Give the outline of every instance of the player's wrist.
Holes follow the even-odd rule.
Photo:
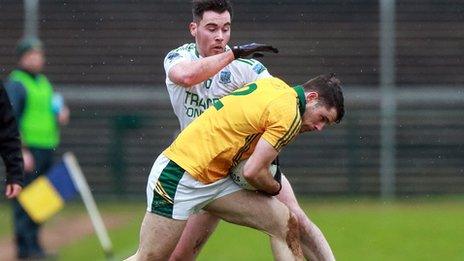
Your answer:
[[[226,55],[226,59],[227,59],[229,63],[235,60],[236,58],[234,53],[232,49],[232,48],[230,49],[224,53]]]

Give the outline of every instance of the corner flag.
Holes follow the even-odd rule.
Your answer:
[[[62,161],[52,167],[52,169],[45,175],[39,177],[35,180],[22,191],[18,197],[18,200],[30,217],[33,220],[38,223],[42,223],[62,209],[66,201],[73,199],[77,194],[77,190],[72,180],[68,169]]]
[[[90,189],[75,156],[70,152],[66,152],[63,157],[63,161],[53,166],[51,170],[45,175],[39,177],[26,187],[22,191],[18,196],[18,200],[33,221],[38,223],[42,223],[51,217],[63,208],[66,201],[73,199],[79,192],[86,208],[98,238],[107,258],[112,257],[112,245]]]

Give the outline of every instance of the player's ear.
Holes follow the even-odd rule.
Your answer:
[[[189,29],[192,36],[195,37],[196,37],[197,27],[197,23],[193,22],[192,21],[189,25]]]
[[[313,100],[314,100],[318,99],[319,95],[318,93],[313,91],[314,92],[310,92],[306,93],[306,101],[309,102]]]

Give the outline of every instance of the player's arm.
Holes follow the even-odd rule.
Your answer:
[[[190,61],[186,60],[179,63],[173,66],[169,71],[168,76],[171,81],[178,85],[185,87],[190,87],[194,85],[202,82],[208,79],[216,74],[235,59],[233,52],[230,50],[223,53],[207,57],[194,61]]]
[[[277,195],[281,188],[280,182],[276,181],[269,172],[269,167],[272,162],[276,157],[278,155],[278,151],[270,144],[264,139],[261,137],[257,144],[253,153],[248,160],[244,167],[243,174],[248,183],[259,190],[264,192],[270,195]]]
[[[278,180],[280,180],[280,175],[277,175],[277,180],[268,172],[269,165],[277,156],[282,147],[292,140],[297,134],[300,127],[301,121],[300,115],[294,101],[295,97],[290,94],[274,99],[267,107],[267,116],[265,126],[266,130],[259,139],[254,151],[245,165],[243,175],[249,184],[260,190],[271,195],[277,195],[281,188],[281,184]]]
[[[234,60],[252,55],[259,57],[263,56],[260,52],[272,52],[277,53],[279,50],[269,45],[252,43],[250,44],[235,46],[231,49],[223,53],[203,58],[195,61],[187,60],[178,63],[171,68],[168,73],[168,76],[170,80],[180,86],[189,87],[202,82],[217,74],[222,69]]]

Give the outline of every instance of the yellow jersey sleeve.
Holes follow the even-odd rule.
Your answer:
[[[285,97],[280,97],[269,103],[264,116],[264,121],[265,130],[262,137],[274,147],[278,151],[279,151],[292,140],[298,134],[301,127],[301,118],[297,102],[295,102],[296,96],[291,93],[286,93]]]

